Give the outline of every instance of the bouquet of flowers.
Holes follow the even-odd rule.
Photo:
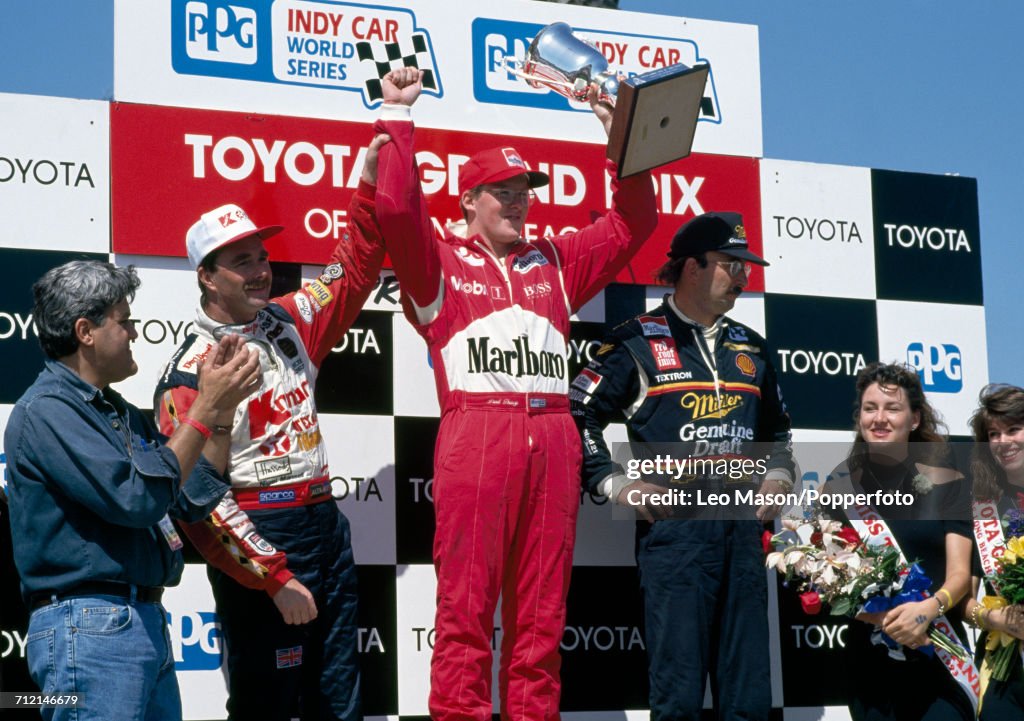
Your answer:
[[[782,521],[783,530],[777,534],[766,531],[762,540],[767,554],[766,566],[778,570],[790,585],[795,583],[804,613],[817,614],[825,604],[833,615],[853,617],[862,612],[874,613],[888,610],[900,604],[924,599],[931,583],[919,565],[901,562],[899,551],[889,546],[874,546],[863,543],[855,529],[834,520],[818,517],[810,519],[786,519]],[[967,660],[963,649],[933,626],[928,633],[932,643],[948,651],[961,660]],[[883,639],[893,650],[899,646],[892,639],[882,634]],[[1022,582],[1024,582],[1024,564],[1022,564]]]
[[[981,602],[984,607],[991,610],[1024,603],[1024,529],[1024,514],[1014,508],[1003,517],[1002,523],[1007,541],[1004,553],[997,562],[999,569],[997,573],[986,577],[998,590],[998,596],[987,595],[982,598]],[[1020,652],[1020,640],[1005,632],[992,630],[988,634],[986,642],[985,666],[990,670],[992,679],[1003,681],[1008,680],[1013,657]]]

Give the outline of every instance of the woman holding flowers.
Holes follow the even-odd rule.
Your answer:
[[[847,642],[850,714],[857,721],[928,721],[973,719],[978,677],[957,642],[937,650],[928,638],[933,626],[949,638],[964,637],[957,605],[969,590],[971,549],[970,496],[962,475],[950,466],[947,446],[936,413],[927,401],[915,371],[903,365],[874,363],[863,369],[856,378],[855,440],[846,464],[846,475],[841,470],[829,481],[830,492],[850,483],[856,493],[883,493],[875,498],[903,499],[899,502],[846,508],[844,512],[866,543],[896,546],[912,568],[916,591],[911,594],[909,582],[898,597],[872,599],[849,626]]]
[[[982,698],[980,718],[984,720],[1024,719],[1024,672],[1022,668],[1020,639],[1024,639],[1024,552],[1024,415],[1024,389],[1010,385],[989,385],[981,391],[978,408],[971,419],[974,441],[971,466],[974,483],[975,540],[977,553],[972,594],[964,607],[967,621],[984,631],[978,645],[980,650]],[[989,576],[981,603],[975,600],[982,576]]]

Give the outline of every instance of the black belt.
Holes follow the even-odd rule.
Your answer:
[[[133,587],[136,592],[135,598],[137,602],[155,603],[160,602],[164,591],[163,587],[134,586],[117,582],[95,581],[83,583],[63,591],[43,591],[35,594],[31,597],[30,606],[33,610],[67,598],[87,596],[114,596],[127,599],[131,598]]]

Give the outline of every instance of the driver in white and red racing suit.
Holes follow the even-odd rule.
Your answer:
[[[657,216],[650,174],[642,173],[613,184],[612,211],[580,231],[528,243],[521,239],[531,188],[548,183],[546,174],[530,171],[514,148],[496,148],[475,154],[459,170],[459,192],[467,223],[465,238],[449,232],[443,241],[436,239],[423,196],[413,148],[413,129],[409,109],[421,90],[419,70],[404,68],[383,78],[384,108],[375,129],[391,139],[381,148],[376,210],[402,292],[403,311],[428,343],[442,414],[436,446],[433,491],[436,525],[433,553],[438,585],[429,710],[434,721],[492,718],[491,681],[493,617],[500,593],[502,597],[502,637],[499,678],[502,719],[559,719],[559,646],[562,638],[579,500],[580,441],[568,409],[567,354],[571,314],[609,283],[655,228]],[[609,107],[591,102],[607,131],[611,121]]]
[[[257,229],[237,205],[224,206],[204,215],[188,233],[189,255],[204,291],[193,330],[166,366],[156,389],[155,404],[162,432],[171,433],[196,397],[197,368],[221,335],[237,332],[261,356],[261,387],[229,418],[209,431],[231,433],[230,458],[209,460],[226,472],[232,488],[208,519],[182,528],[210,565],[209,575],[227,649],[230,719],[255,719],[361,719],[356,580],[348,521],[333,502],[325,442],[321,435],[313,394],[319,367],[356,318],[378,278],[385,250],[374,216],[376,142],[369,148],[362,178],[348,209],[348,225],[321,276],[297,291],[269,300],[271,271],[262,240],[281,230],[280,225]]]

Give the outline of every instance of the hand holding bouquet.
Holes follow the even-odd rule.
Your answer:
[[[998,591],[998,596],[985,595],[981,600],[982,606],[990,612],[1002,608],[1004,615],[1014,613],[1014,607],[1024,603],[1024,538],[1018,536],[1008,539],[1003,555],[997,560],[998,572],[986,577]],[[991,678],[1002,681],[1009,679],[1013,657],[1020,652],[1020,639],[1002,630],[990,629],[986,641],[985,665],[991,672]],[[1002,521],[1008,536],[1012,532],[1023,533],[1024,529],[1013,527],[1021,520],[1010,515],[1020,513],[1012,510]],[[1013,615],[1019,616],[1019,611]]]
[[[816,614],[826,604],[833,615],[853,617],[861,613],[883,613],[905,603],[923,600],[932,584],[918,564],[904,564],[898,550],[892,547],[864,544],[853,528],[823,517],[809,519],[784,519],[781,533],[773,535],[766,531],[763,541],[767,552],[766,566],[775,568],[790,583],[795,583],[805,613]],[[945,649],[961,660],[966,660],[963,649],[933,626],[928,635],[933,644]],[[897,650],[900,645],[884,634],[880,634],[889,647]]]

